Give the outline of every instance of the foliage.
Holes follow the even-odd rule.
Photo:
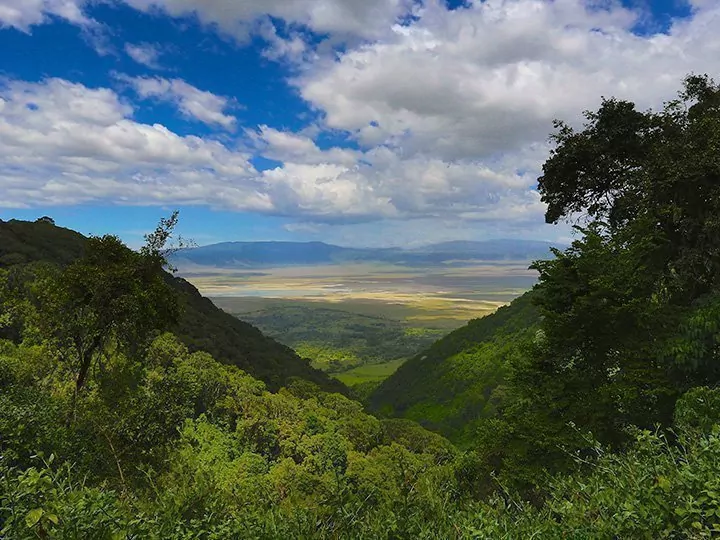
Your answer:
[[[41,273],[30,287],[35,316],[30,323],[58,349],[61,356],[67,359],[76,375],[76,389],[82,388],[93,365],[110,346],[132,356],[137,355],[153,333],[167,327],[178,318],[178,309],[176,296],[164,279],[162,271],[164,259],[157,250],[163,246],[147,246],[139,253],[127,249],[116,236],[92,237],[86,242],[84,256],[62,269],[50,269]]]
[[[0,534],[7,538],[419,538],[699,538],[715,536],[719,528],[720,492],[716,471],[720,465],[720,430],[715,409],[706,405],[718,401],[717,390],[699,389],[688,394],[678,405],[676,428],[683,446],[678,446],[660,433],[635,430],[632,444],[625,453],[613,453],[596,444],[592,456],[575,456],[588,464],[583,474],[546,477],[547,497],[543,505],[531,505],[502,485],[484,501],[470,499],[474,455],[459,453],[449,442],[407,420],[379,421],[363,413],[359,405],[338,394],[320,394],[305,400],[285,391],[269,394],[262,384],[231,366],[223,366],[202,353],[190,353],[169,333],[154,342],[138,383],[123,390],[120,402],[93,384],[93,406],[85,409],[85,428],[57,423],[38,409],[25,415],[40,427],[56,431],[44,451],[19,457],[25,451],[16,432],[9,430],[8,409],[28,407],[27,399],[3,391],[4,405],[0,410],[3,458],[0,462]],[[38,385],[20,386],[18,378],[6,388],[23,389],[62,409],[61,388]],[[81,448],[94,451],[123,467],[97,467],[98,460],[83,462]],[[131,418],[141,419],[148,432],[145,442],[137,442]],[[109,433],[114,447],[91,446],[104,430]],[[25,431],[35,445],[43,439],[36,428]],[[17,348],[5,352],[7,358],[25,353]],[[152,456],[157,447],[165,448],[162,460]],[[112,419],[97,408],[111,405]],[[158,429],[168,422],[179,430]],[[80,441],[74,448],[60,441]]]
[[[553,139],[558,145],[545,165],[539,189],[548,207],[547,220],[572,219],[581,213],[586,225],[576,227],[581,236],[566,252],[555,251],[555,259],[534,263],[541,276],[535,298],[543,318],[542,337],[531,355],[517,366],[513,392],[525,398],[511,422],[534,418],[535,441],[552,433],[569,445],[575,444],[563,435],[569,422],[588,430],[601,442],[620,449],[626,440],[626,426],[633,425],[646,429],[671,424],[676,399],[692,387],[717,383],[720,379],[717,342],[720,254],[716,216],[720,207],[718,144],[720,140],[720,88],[706,77],[688,76],[683,93],[660,112],[638,112],[632,103],[605,99],[597,112],[586,112],[587,123],[579,133],[561,122]],[[531,426],[521,430],[524,438],[533,431]]]
[[[365,364],[381,364],[410,357],[429,345],[443,333],[439,330],[420,327],[413,327],[404,322],[385,317],[365,315],[337,309],[307,305],[272,305],[262,310],[242,313],[241,318],[255,325],[264,333],[291,347],[303,357],[312,359],[312,365],[329,373],[340,373]]]
[[[68,229],[58,227],[45,220],[38,220],[34,222],[15,220],[4,221],[0,220],[0,268],[7,267],[18,264],[25,264],[38,261],[55,261],[61,264],[70,263],[82,255],[83,249],[83,236],[76,232]]]
[[[173,289],[180,307],[179,321],[170,328],[192,351],[207,351],[220,362],[237,366],[265,382],[271,389],[278,389],[293,377],[299,377],[316,382],[322,389],[347,393],[347,389],[341,383],[314,369],[301,359],[289,348],[265,336],[256,328],[219,309],[186,281],[166,273],[163,278]],[[52,266],[60,270],[83,255],[88,239],[77,233],[45,222],[31,222],[12,220],[6,222],[0,221],[0,277],[7,275],[9,279],[0,279],[0,338],[20,340],[19,332],[26,307],[11,300],[5,290],[7,284],[23,285],[34,280],[36,267]],[[167,253],[166,249],[158,249],[163,259]]]
[[[228,533],[270,538],[278,537],[335,536],[377,518],[367,534],[383,535],[381,527],[394,528],[401,537],[432,537],[433,526],[419,517],[456,498],[455,481],[450,461],[456,452],[450,443],[410,422],[385,425],[363,412],[361,405],[339,394],[315,393],[310,397],[297,397],[300,387],[269,394],[263,384],[234,367],[220,364],[203,352],[190,353],[171,333],[157,337],[140,363],[115,354],[89,382],[73,423],[62,422],[71,404],[73,389],[57,374],[43,375],[44,362],[35,362],[36,377],[24,376],[25,347],[7,346],[2,361],[11,368],[3,388],[0,418],[1,448],[0,528],[7,537],[80,535],[89,538],[123,534],[163,538],[220,537]],[[54,456],[45,464],[39,456]],[[408,516],[416,516],[414,522],[404,523]]]

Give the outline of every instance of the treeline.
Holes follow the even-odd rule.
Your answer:
[[[582,218],[575,243],[552,260],[535,262],[541,280],[531,294],[487,321],[472,323],[405,365],[370,398],[407,388],[413,400],[397,403],[385,413],[408,414],[420,400],[438,407],[433,427],[457,438],[458,446],[406,419],[379,419],[366,413],[360,404],[298,377],[274,392],[242,370],[190,349],[169,332],[178,316],[175,291],[164,278],[165,247],[174,223],[163,221],[140,253],[131,252],[114,237],[95,238],[70,265],[14,265],[2,271],[0,319],[5,339],[0,346],[0,537],[17,538],[705,538],[720,534],[720,361],[720,89],[706,77],[689,77],[679,98],[659,112],[638,112],[631,103],[606,99],[580,132],[558,122],[554,149],[539,183],[549,222]]]

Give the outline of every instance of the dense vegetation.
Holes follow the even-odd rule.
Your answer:
[[[539,184],[550,222],[583,216],[575,243],[552,260],[535,262],[541,280],[532,292],[490,318],[470,323],[406,364],[370,398],[388,413],[422,416],[417,404],[425,406],[433,426],[451,435],[462,448],[406,419],[379,419],[365,413],[359,403],[296,377],[274,392],[251,375],[204,352],[190,350],[172,331],[180,314],[182,293],[162,271],[167,228],[163,222],[142,251],[130,252],[113,236],[86,241],[81,255],[66,265],[20,263],[2,271],[0,317],[5,338],[0,344],[0,537],[22,538],[709,538],[720,533],[720,234],[720,89],[705,77],[689,77],[680,98],[659,112],[638,112],[631,103],[606,99],[580,132],[558,122],[556,144]],[[402,387],[407,382],[409,399],[391,397]]]
[[[294,377],[310,380],[328,390],[346,392],[342,385],[319,371],[312,368],[289,348],[265,336],[255,327],[234,317],[215,307],[211,301],[201,296],[192,285],[183,279],[164,274],[165,278],[178,294],[179,315],[169,328],[193,351],[206,351],[219,361],[237,366],[263,381],[272,389],[278,389]],[[64,266],[80,257],[84,252],[87,238],[73,231],[55,226],[48,219],[34,222],[11,220],[6,222],[0,221],[0,268],[10,268],[13,264],[50,263]]]
[[[377,316],[364,315],[321,306],[299,305],[270,306],[263,310],[237,314],[242,319],[256,326],[265,334],[294,349],[300,356],[310,359],[313,366],[329,373],[340,373],[364,364],[379,364],[410,357],[430,344],[442,334],[441,330],[414,327],[404,322]]]

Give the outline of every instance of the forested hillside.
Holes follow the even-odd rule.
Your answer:
[[[372,396],[372,405],[383,413],[415,417],[462,444],[456,444],[406,418],[378,418],[365,412],[361,404],[301,378],[288,378],[277,391],[233,364],[189,348],[172,332],[193,309],[185,291],[163,270],[174,219],[163,220],[139,251],[128,250],[116,236],[85,238],[80,255],[57,264],[47,262],[55,248],[26,246],[0,272],[0,378],[0,538],[320,539],[712,538],[720,534],[720,149],[720,87],[706,77],[690,76],[678,98],[659,111],[639,112],[632,103],[606,98],[579,131],[559,121],[539,185],[548,223],[584,218],[571,247],[535,264],[540,279],[533,291],[497,313],[454,332],[411,361]],[[268,345],[267,355],[285,355],[288,351]],[[51,232],[46,222],[26,226]]]
[[[539,315],[529,292],[493,314],[471,321],[465,326],[450,333],[404,364],[375,390],[368,400],[370,409],[383,415],[410,418],[459,442],[471,437],[477,420],[495,416],[505,397],[505,382],[513,357],[524,354],[527,341],[533,337],[538,327]]]
[[[320,371],[312,368],[291,349],[264,335],[255,327],[236,318],[215,307],[211,301],[205,298],[186,280],[166,274],[165,278],[179,294],[181,306],[179,319],[169,328],[193,351],[205,351],[221,362],[237,366],[265,382],[269,388],[276,389],[284,385],[293,377],[299,377],[316,383],[325,389],[344,392],[343,385]],[[54,225],[48,219],[34,222],[11,220],[6,222],[0,221],[0,268],[6,268],[15,263],[25,263],[44,262],[65,265],[77,259],[82,253],[87,239],[78,233]]]

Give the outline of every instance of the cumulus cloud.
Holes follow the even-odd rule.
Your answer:
[[[79,25],[86,25],[91,21],[83,14],[82,7],[86,0],[0,0],[0,27],[13,27],[25,32],[29,31],[31,26],[46,22],[52,17],[57,17]]]
[[[339,148],[321,149],[308,137],[263,126],[253,136],[253,148],[233,149],[217,141],[194,136],[180,136],[160,124],[150,125],[132,121],[133,107],[108,88],[90,88],[57,78],[38,83],[13,81],[0,91],[0,206],[16,207],[30,202],[34,205],[63,205],[107,201],[125,204],[163,204],[204,205],[329,222],[436,216],[456,216],[462,212],[473,212],[467,219],[482,220],[484,211],[498,213],[521,204],[537,213],[542,211],[537,199],[525,191],[529,179],[517,174],[507,163],[497,163],[495,169],[467,164],[447,164],[436,158],[404,158],[389,148],[378,148],[363,152]],[[260,172],[251,165],[251,158],[257,152],[282,162],[279,166]]]
[[[174,104],[185,117],[199,121],[209,125],[218,125],[226,129],[233,129],[236,124],[236,118],[223,112],[233,104],[228,98],[216,95],[210,92],[201,90],[180,79],[168,79],[157,77],[129,77],[122,75],[117,75],[118,80],[130,84],[138,95],[144,99],[152,98]]]
[[[257,174],[244,153],[232,151],[217,142],[191,136],[181,137],[161,125],[140,124],[131,120],[133,109],[108,88],[93,89],[56,78],[40,83],[10,82],[0,93],[0,206],[15,206],[29,202],[35,205],[58,205],[100,201],[110,201],[137,204],[220,204],[258,211],[270,210],[271,204],[253,180]]]
[[[137,63],[156,70],[162,69],[160,62],[161,50],[157,45],[150,43],[145,43],[135,44],[127,43],[125,46],[125,51],[128,56]]]
[[[490,0],[472,3],[468,8],[451,11],[436,2],[430,2],[412,25],[394,27],[391,37],[348,50],[336,60],[321,60],[309,66],[295,82],[303,97],[325,114],[326,126],[346,130],[367,146],[384,143],[402,147],[406,153],[430,152],[449,160],[486,158],[500,152],[515,151],[545,138],[553,118],[577,119],[581,110],[597,106],[601,95],[635,99],[643,106],[656,105],[673,96],[684,74],[690,71],[714,73],[720,68],[720,5],[698,10],[692,19],[676,22],[667,35],[637,36],[631,31],[636,15],[619,5],[606,10],[589,8],[579,0],[544,2],[536,0]]]

